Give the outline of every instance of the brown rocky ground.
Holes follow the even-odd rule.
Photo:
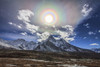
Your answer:
[[[10,50],[0,50],[0,67],[100,67],[100,54],[94,54],[96,53],[91,54],[87,53],[89,54],[85,53],[54,53],[46,52],[30,51],[22,51],[12,50],[14,51]]]

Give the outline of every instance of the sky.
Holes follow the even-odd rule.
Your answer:
[[[98,0],[0,0],[0,38],[3,39],[8,40],[25,39],[26,41],[30,41],[39,42],[46,40],[50,35],[52,35],[56,38],[61,38],[65,39],[65,40],[73,45],[83,48],[89,49],[94,48],[100,48],[100,1]]]

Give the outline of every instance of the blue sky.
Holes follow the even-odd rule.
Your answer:
[[[100,1],[98,0],[83,0],[62,0],[49,0],[15,0],[17,1],[11,0],[0,0],[0,38],[8,40],[23,39],[27,40],[28,41],[38,41],[45,40],[48,36],[52,34],[53,35],[59,35],[67,41],[73,45],[83,48],[96,48],[100,47]],[[46,11],[49,13],[53,14],[54,17],[52,18],[56,19],[56,20],[52,26],[51,24],[53,23],[47,24],[46,21],[41,21],[41,16],[42,18],[45,14],[42,17],[42,11]],[[46,10],[50,9],[53,11],[49,12]],[[57,18],[56,16],[57,13]]]

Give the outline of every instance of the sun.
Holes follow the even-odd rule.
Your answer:
[[[44,10],[40,13],[40,17],[42,18],[40,18],[42,22],[44,25],[53,26],[58,22],[58,15],[55,10],[51,9],[46,9]]]
[[[52,23],[54,19],[52,15],[49,14],[44,17],[46,23]]]

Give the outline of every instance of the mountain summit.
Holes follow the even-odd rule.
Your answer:
[[[53,35],[49,36],[47,40],[40,44],[34,49],[37,51],[45,51],[52,52],[50,51],[55,52],[92,52],[92,51],[85,49],[80,48],[72,45],[67,42],[62,38],[57,39],[53,36],[51,36]]]

